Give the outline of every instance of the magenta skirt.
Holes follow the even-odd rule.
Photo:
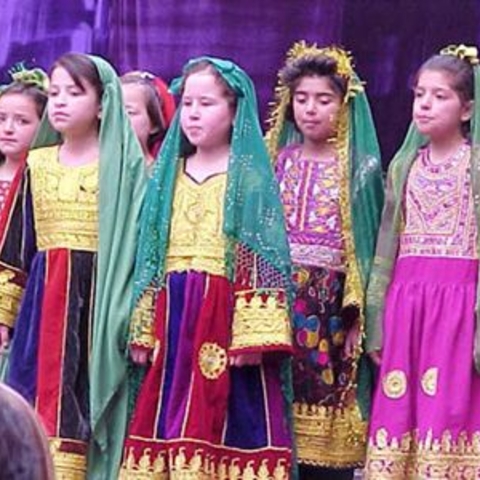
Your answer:
[[[367,479],[480,479],[480,376],[474,371],[473,352],[478,265],[477,260],[421,257],[405,257],[398,260],[386,300],[384,320],[384,344],[381,367],[374,399],[370,426],[366,473]]]

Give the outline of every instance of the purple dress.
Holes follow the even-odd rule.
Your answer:
[[[422,150],[413,165],[407,181],[404,203],[405,224],[401,233],[399,251],[392,280],[387,294],[384,318],[384,338],[383,359],[371,418],[367,464],[367,479],[415,479],[419,478],[464,479],[480,479],[480,377],[475,373],[472,355],[475,329],[475,308],[478,270],[477,231],[469,170],[470,148],[466,143],[448,162],[437,165],[429,160],[428,148]]]

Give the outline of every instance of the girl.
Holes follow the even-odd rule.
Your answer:
[[[137,285],[131,342],[132,356],[141,363],[153,352],[153,362],[141,390],[128,435],[121,478],[199,478],[287,478],[291,462],[291,445],[280,378],[281,360],[291,351],[290,328],[288,311],[289,257],[278,192],[258,122],[253,84],[244,71],[231,62],[212,58],[199,58],[189,62],[183,71],[181,108],[166,137],[144,204],[136,278]]]
[[[40,69],[27,70],[21,67],[11,73],[13,82],[1,90],[0,95],[0,152],[3,157],[3,161],[0,165],[0,212],[2,211],[13,180],[18,170],[22,166],[41,120],[47,100],[46,90],[47,86],[47,75]]]
[[[126,110],[143,151],[147,166],[150,170],[175,111],[175,104],[173,98],[164,82],[160,79],[147,72],[130,72],[121,77],[122,88]]]
[[[294,305],[294,353],[293,374],[294,396],[294,431],[301,478],[353,478],[353,467],[364,462],[366,439],[366,415],[368,411],[368,386],[362,354],[363,310],[365,293],[383,198],[379,152],[373,123],[363,87],[353,71],[350,58],[343,50],[334,47],[321,49],[299,42],[289,50],[285,67],[280,71],[276,101],[267,138],[272,158],[276,158],[276,170],[282,194],[297,290]]]
[[[372,413],[367,461],[367,478],[389,479],[440,478],[445,479],[480,478],[480,457],[478,453],[478,439],[480,435],[480,377],[475,373],[472,352],[475,346],[476,367],[480,367],[475,309],[478,304],[478,224],[480,217],[478,198],[480,164],[477,149],[480,108],[473,103],[480,84],[477,49],[460,46],[447,48],[424,63],[417,74],[414,87],[413,124],[402,147],[389,168],[388,193],[368,295],[368,348],[381,370]]]
[[[25,171],[9,207],[7,224],[0,241],[0,308],[2,324],[14,329],[7,382],[33,405],[43,421],[49,439],[57,477],[85,479],[89,450],[89,478],[115,478],[126,422],[126,362],[123,351],[131,300],[137,217],[139,212],[145,178],[142,153],[122,107],[121,86],[113,70],[103,59],[77,54],[66,54],[54,64],[50,79],[48,113],[37,138],[37,144],[46,147],[30,151]]]

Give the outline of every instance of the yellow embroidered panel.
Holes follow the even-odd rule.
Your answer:
[[[20,302],[23,295],[24,287],[22,286],[24,282],[25,276],[23,272],[12,269],[1,263],[0,268],[0,324],[5,325],[9,327],[13,327],[16,319]]]
[[[343,409],[299,403],[293,403],[293,414],[294,436],[296,440],[297,452],[297,458],[300,463],[317,466],[344,468],[362,465],[365,461],[367,437],[367,424],[362,418],[358,405],[352,405]]]
[[[285,300],[280,300],[279,296],[279,292],[275,291],[267,295],[263,299],[261,294],[242,291],[235,294],[235,305],[232,330],[232,342],[230,350],[239,350],[253,348],[259,348],[273,346],[290,346],[292,341],[291,325]]]
[[[201,448],[197,448],[193,455],[188,454],[185,448],[180,447],[177,452],[173,449],[154,454],[150,448],[146,448],[143,454],[139,459],[135,459],[133,448],[129,449],[120,471],[119,480],[211,480],[215,479],[222,480],[286,480],[290,478],[289,471],[290,467],[287,463],[285,458],[280,458],[275,461],[269,458],[268,449],[264,455],[263,462],[253,458],[245,466],[241,464],[240,458],[232,458],[228,455],[213,456]],[[252,457],[262,455],[261,450],[256,450]]]
[[[154,326],[155,307],[156,297],[156,291],[152,288],[147,288],[134,309],[130,326],[130,343],[135,346],[146,347],[144,348],[153,349],[155,345]]]
[[[456,439],[448,429],[439,437],[434,438],[430,430],[424,438],[419,438],[418,432],[414,431],[406,433],[400,438],[391,437],[386,429],[379,429],[369,442],[365,475],[366,479],[398,480],[435,479],[480,479],[480,431],[470,435],[463,431]]]
[[[49,440],[50,452],[52,457],[55,473],[55,478],[58,480],[86,480],[87,462],[86,456],[85,454],[68,451],[65,450],[65,446],[63,440],[59,438],[50,438]],[[72,442],[77,443],[86,449],[86,445],[82,442]]]
[[[50,147],[32,151],[28,160],[31,176],[32,194],[38,250],[45,250],[59,248],[64,248],[97,252],[98,246],[98,163],[77,167],[69,167],[60,164],[58,160],[58,147]]]
[[[225,259],[226,239],[223,233],[223,210],[227,176],[222,174],[209,178],[199,185],[182,171],[178,178],[174,197],[169,244],[166,263],[166,272],[192,270],[196,270],[218,275],[225,275]]]

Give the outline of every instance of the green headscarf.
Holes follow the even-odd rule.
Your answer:
[[[405,187],[411,167],[418,155],[419,149],[428,143],[428,139],[421,135],[412,122],[409,128],[406,138],[390,164],[387,181],[387,195],[380,228],[372,274],[367,296],[367,351],[381,350],[383,343],[383,333],[382,328],[385,299],[392,275],[398,252],[399,240],[403,222],[402,209]],[[478,193],[480,189],[480,109],[477,103],[480,98],[480,70],[477,49],[463,45],[445,47],[440,51],[440,55],[450,55],[461,59],[469,63],[472,67],[474,78],[474,106],[473,115],[470,122],[470,137],[472,146],[471,155],[471,178],[477,224],[480,228],[480,199]],[[477,284],[476,319],[477,323],[476,328],[474,357],[476,369],[480,372],[480,278]],[[480,253],[480,235],[476,251]]]
[[[140,210],[147,178],[142,151],[123,107],[121,87],[114,69],[100,57],[88,56],[97,69],[103,85],[101,104],[99,183],[99,238],[92,345],[90,360],[90,407],[92,438],[88,459],[88,478],[99,480],[117,478],[121,458],[127,418],[127,362],[124,352],[131,312],[133,289],[133,275]],[[34,147],[53,145],[60,143],[60,137],[52,128],[45,115]]]
[[[302,41],[294,44],[287,54],[287,64],[302,58],[328,57],[336,60],[336,73],[346,80],[347,90],[339,115],[334,142],[341,172],[340,191],[340,207],[342,222],[342,232],[348,269],[343,302],[344,306],[355,305],[360,309],[360,321],[362,333],[366,290],[375,249],[375,245],[384,196],[379,146],[369,105],[363,86],[353,69],[350,56],[343,50],[336,47],[318,48],[315,44],[309,45]],[[267,144],[272,158],[276,159],[281,148],[289,144],[302,142],[302,135],[286,114],[292,103],[291,91],[279,75],[276,91],[276,98],[269,123],[270,127],[267,133]],[[356,386],[357,395],[363,416],[367,415],[369,407],[369,388],[368,373],[361,365],[357,377],[347,390]],[[354,353],[355,359],[360,359],[363,350],[360,337]]]
[[[252,81],[242,69],[230,61],[207,57],[200,57],[188,62],[184,68],[184,76],[174,81],[171,87],[172,93],[178,93],[189,71],[200,62],[207,62],[236,93],[237,103],[232,132],[225,199],[223,231],[229,241],[229,251],[227,255],[227,271],[232,281],[234,268],[234,250],[237,244],[243,244],[263,259],[271,270],[280,274],[286,289],[290,291],[290,260],[282,207],[279,196],[279,190],[262,136],[258,119],[255,92]],[[164,267],[168,244],[172,204],[177,175],[187,142],[180,128],[180,108],[176,114],[162,146],[147,192],[141,222],[141,229],[135,279],[135,298],[137,302],[148,287],[163,285],[165,273]]]

